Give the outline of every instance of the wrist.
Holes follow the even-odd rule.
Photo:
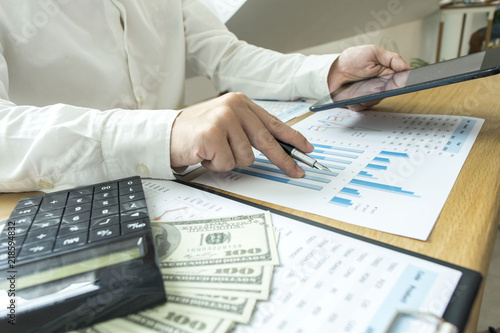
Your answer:
[[[338,63],[338,57],[332,64],[329,71],[328,75],[327,80],[328,87],[330,92],[332,92],[339,88],[341,86],[349,82],[349,81],[346,75],[342,72]]]

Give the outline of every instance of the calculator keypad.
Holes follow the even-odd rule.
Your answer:
[[[16,249],[16,259],[21,260],[28,258],[50,255],[58,255],[62,252],[77,250],[84,247],[90,247],[101,242],[132,233],[144,231],[150,228],[150,224],[146,202],[140,177],[132,177],[119,181],[109,182],[67,191],[62,191],[24,199],[20,200],[13,211],[9,220],[9,225],[15,225],[14,229],[5,227],[0,236],[0,248],[7,244],[8,240],[15,239]]]

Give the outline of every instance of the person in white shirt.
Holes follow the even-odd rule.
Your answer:
[[[317,55],[283,54],[250,45],[238,39],[198,0],[49,0],[30,1],[4,0],[0,5],[0,192],[37,190],[52,191],[136,175],[154,178],[175,179],[174,170],[199,163],[214,171],[227,171],[236,166],[247,166],[253,162],[252,146],[264,153],[268,158],[291,177],[301,177],[305,173],[284,151],[273,138],[278,138],[306,152],[313,150],[305,138],[252,102],[250,98],[294,99],[298,97],[320,98],[342,83],[410,68],[399,55],[374,46],[364,46],[347,49],[339,55]],[[175,110],[183,104],[185,71],[187,65],[198,74],[210,78],[219,92],[230,92],[216,99],[181,110]]]

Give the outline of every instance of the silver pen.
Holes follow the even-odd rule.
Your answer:
[[[277,140],[278,142],[281,146],[290,156],[299,161],[300,161],[313,168],[326,171],[331,172],[329,169],[321,164],[315,159],[302,152],[289,144],[283,142],[279,140]]]

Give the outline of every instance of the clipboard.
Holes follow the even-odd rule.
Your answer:
[[[371,239],[323,224],[298,216],[256,203],[251,202],[242,198],[230,196],[229,194],[218,192],[213,189],[202,187],[196,184],[185,182],[177,179],[175,182],[206,192],[234,201],[263,210],[268,210],[272,213],[278,215],[330,232],[338,234],[386,249],[394,251],[459,271],[461,276],[453,291],[452,295],[441,318],[435,318],[437,321],[437,325],[444,325],[439,332],[461,332],[465,329],[470,313],[478,292],[483,277],[479,272],[472,270],[437,259]],[[390,330],[389,326],[385,332],[401,332],[397,330]],[[415,311],[414,315],[427,315]]]

